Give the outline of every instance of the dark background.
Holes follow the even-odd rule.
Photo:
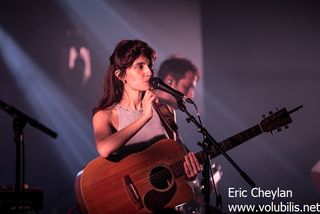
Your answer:
[[[310,179],[310,169],[320,158],[319,133],[317,123],[320,118],[319,109],[320,30],[320,4],[315,1],[184,1],[98,1],[53,1],[1,1],[0,9],[0,99],[40,121],[57,132],[60,136],[54,140],[28,125],[25,129],[26,179],[30,186],[44,189],[44,208],[41,213],[64,213],[76,206],[73,189],[74,178],[84,165],[97,156],[92,136],[91,110],[100,96],[104,72],[108,64],[108,58],[117,42],[122,39],[140,39],[147,42],[158,51],[157,68],[166,57],[176,53],[189,58],[198,66],[202,74],[196,94],[196,99],[206,127],[219,142],[260,122],[261,115],[285,107],[289,110],[299,105],[304,105],[303,109],[292,115],[293,123],[287,129],[273,135],[263,134],[235,148],[229,153],[259,186],[265,189],[279,188],[293,191],[293,198],[284,198],[283,202],[293,201],[297,204],[313,204],[319,201],[319,194]],[[1,110],[0,115],[0,185],[14,184],[15,172],[15,145],[13,141],[12,118]],[[255,198],[228,198],[228,188],[232,187],[250,190],[249,186],[223,157],[219,156],[213,161],[222,166],[223,176],[218,187],[222,195],[225,213],[227,204],[271,203],[271,199]],[[84,83],[81,61],[73,72],[68,69],[68,48],[72,45],[78,47],[84,46],[90,49],[92,69],[91,77]],[[179,112],[178,117],[181,132],[188,147],[195,151],[201,150],[196,144],[201,138],[192,126],[184,121],[184,115]]]
[[[308,204],[319,201],[319,195],[310,181],[310,169],[319,160],[318,123],[320,116],[318,111],[320,103],[318,98],[320,74],[320,45],[319,41],[320,29],[319,3],[315,1],[216,1],[208,3],[209,1],[202,4],[202,23],[205,102],[206,121],[210,129],[217,139],[224,139],[259,122],[261,115],[285,107],[289,110],[300,105],[304,105],[303,109],[292,115],[293,122],[288,129],[274,135],[264,134],[234,149],[230,154],[234,159],[251,177],[258,185],[265,189],[273,189],[277,187],[293,190],[293,199],[282,199],[283,202],[293,201],[299,204]],[[242,187],[248,189],[248,185],[240,177],[236,172],[223,158],[219,157],[216,161],[222,165],[224,174],[220,187],[225,199],[232,203],[237,199],[227,198],[227,191],[224,187]],[[254,203],[258,203],[258,199],[249,199]]]

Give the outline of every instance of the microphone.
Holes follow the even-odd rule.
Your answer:
[[[161,79],[156,77],[151,77],[149,81],[150,85],[155,89],[158,89],[168,93],[175,97],[177,99],[181,99],[186,102],[194,104],[193,103],[193,102],[190,98],[186,96],[182,93],[179,91],[174,89],[168,85],[164,83]]]

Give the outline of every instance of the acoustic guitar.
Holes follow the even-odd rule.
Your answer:
[[[172,208],[176,206],[187,202],[191,200],[193,195],[193,191],[186,181],[183,164],[184,161],[185,151],[182,145],[170,139],[165,139],[159,141],[148,148],[140,152],[132,154],[120,160],[114,161],[101,157],[95,159],[86,165],[84,169],[78,173],[75,183],[75,190],[78,202],[81,208],[84,213],[98,214],[115,213],[149,213],[166,208]],[[264,119],[258,124],[219,143],[225,152],[235,147],[264,132],[271,132],[274,130],[287,125],[292,122],[289,114],[298,109],[299,107],[289,112],[284,108]],[[212,147],[210,153],[210,157],[213,158],[221,154],[221,152]],[[204,155],[202,151],[195,154],[201,164],[203,162]]]

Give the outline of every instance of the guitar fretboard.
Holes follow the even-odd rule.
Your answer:
[[[221,149],[225,152],[259,135],[263,132],[259,124],[254,126],[229,138],[219,143],[221,147]],[[178,160],[180,161],[176,162],[170,166],[175,178],[177,178],[184,175],[184,168],[183,164],[184,160]],[[210,156],[211,158],[212,159],[216,157],[222,153],[220,150],[213,145]],[[204,161],[204,155],[203,151],[201,151],[195,154],[197,158],[201,165]]]

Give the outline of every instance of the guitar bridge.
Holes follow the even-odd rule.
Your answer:
[[[126,188],[129,195],[131,199],[135,205],[137,209],[139,209],[143,208],[143,203],[142,205],[141,199],[129,175],[127,175],[123,177]]]

